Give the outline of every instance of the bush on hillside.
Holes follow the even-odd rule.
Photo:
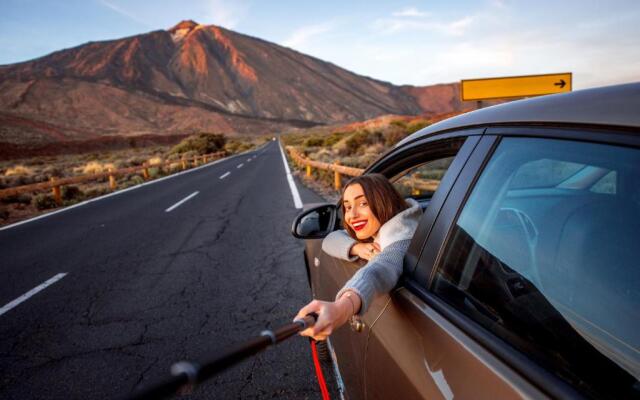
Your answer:
[[[55,201],[53,197],[52,196],[48,194],[40,193],[33,198],[32,202],[35,207],[39,210],[42,210],[54,208],[57,206]]]
[[[367,130],[363,130],[361,131],[357,131],[346,139],[344,143],[345,146],[343,151],[343,155],[363,154],[368,146],[379,143],[384,143],[384,136],[380,131],[376,131],[372,133]]]
[[[220,151],[224,149],[226,142],[226,138],[223,134],[199,133],[199,134],[188,137],[184,139],[170,150],[169,154],[180,154],[190,152],[201,155]]]
[[[84,200],[85,196],[83,192],[77,186],[69,185],[67,186],[62,186],[61,191],[61,196],[63,200]]]

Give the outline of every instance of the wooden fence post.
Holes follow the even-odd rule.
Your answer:
[[[335,169],[334,172],[335,173],[334,178],[334,185],[335,189],[339,191],[341,188],[341,176],[337,169]],[[334,165],[337,165],[337,163],[334,163]]]
[[[115,177],[113,173],[113,169],[111,168],[109,168],[109,186],[111,190],[115,190],[116,188],[116,181]]]
[[[310,178],[312,176],[312,172],[311,167],[308,163],[306,166],[306,176]]]
[[[185,170],[187,169],[186,159],[185,161],[184,157],[181,159],[182,163],[182,169]]]
[[[198,156],[196,155],[194,155],[193,162],[193,166],[196,167],[198,166]]]
[[[56,204],[59,206],[63,205],[62,204],[61,191],[61,189],[60,185],[54,185],[52,189],[52,193]],[[56,181],[55,177],[51,177],[50,180],[53,185]]]
[[[143,176],[145,180],[148,180],[150,177],[148,166],[146,163],[142,166],[144,166],[143,172]]]

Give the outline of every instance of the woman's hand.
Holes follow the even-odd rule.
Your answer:
[[[319,315],[315,325],[299,333],[303,336],[309,336],[316,340],[324,340],[336,329],[343,325],[354,314],[353,300],[343,296],[335,302],[329,302],[317,300],[312,301],[301,309],[294,319],[300,319],[310,313],[314,312]]]
[[[368,261],[372,259],[376,255],[380,252],[380,246],[376,242],[372,243],[357,243],[352,246],[350,250],[350,256],[357,256]]]

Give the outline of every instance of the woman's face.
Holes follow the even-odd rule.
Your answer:
[[[343,200],[345,219],[347,223],[354,231],[358,239],[362,240],[370,238],[377,233],[380,228],[380,222],[373,213],[365,196],[362,186],[356,183],[348,186],[344,191]]]

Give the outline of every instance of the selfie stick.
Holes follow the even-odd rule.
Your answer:
[[[210,378],[219,372],[265,349],[282,341],[315,324],[318,314],[312,313],[304,317],[273,331],[269,330],[262,331],[260,335],[241,344],[235,346],[207,363],[200,364],[188,361],[183,361],[173,364],[171,368],[172,378],[152,387],[133,395],[129,400],[141,400],[165,398],[174,394],[181,390],[190,390],[198,384]]]

